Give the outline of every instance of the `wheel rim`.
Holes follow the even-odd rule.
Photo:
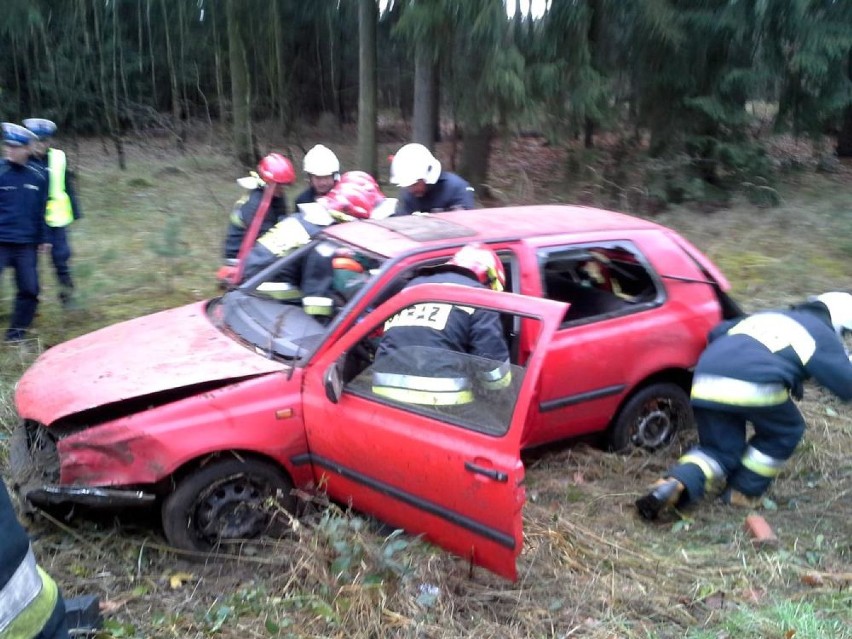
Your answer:
[[[200,537],[211,545],[229,540],[257,538],[267,529],[270,515],[264,504],[265,498],[274,495],[274,489],[270,483],[255,477],[242,475],[225,479],[210,487],[199,495],[193,506],[194,526]]]
[[[677,428],[678,420],[678,411],[675,403],[672,399],[654,398],[645,403],[637,416],[632,436],[632,442],[637,446],[653,449],[662,446],[670,440]]]

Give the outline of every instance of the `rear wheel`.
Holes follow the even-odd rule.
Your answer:
[[[637,447],[652,450],[658,449],[670,443],[675,433],[691,426],[694,421],[688,395],[681,387],[674,383],[665,382],[652,384],[638,391],[627,401],[619,412],[608,434],[608,443],[611,450],[622,453],[633,447]]]
[[[289,514],[294,511],[295,500],[291,493],[293,486],[286,474],[274,464],[262,460],[229,458],[216,461],[193,472],[180,481],[175,491],[166,498],[162,507],[162,522],[166,538],[175,547],[188,550],[205,552],[216,549],[224,544],[234,543],[266,536],[281,536],[288,528]]]

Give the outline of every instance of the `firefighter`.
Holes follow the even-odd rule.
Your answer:
[[[0,637],[12,639],[65,639],[69,637],[66,622],[64,602],[56,584],[50,576],[37,565],[27,533],[18,520],[4,482],[0,478],[0,527],[3,537],[0,547]]]
[[[10,326],[6,332],[4,342],[14,344],[22,344],[35,315],[38,303],[39,287],[37,265],[38,248],[47,241],[47,229],[45,221],[45,210],[47,199],[47,182],[45,176],[28,162],[32,144],[37,137],[26,128],[12,123],[2,123],[5,159],[0,160],[0,274],[7,267],[14,267],[17,291]]]
[[[390,183],[403,188],[395,215],[409,215],[413,213],[426,213],[475,208],[474,189],[460,176],[442,169],[440,161],[423,145],[413,143],[402,146],[392,159],[390,170]]]
[[[82,213],[77,200],[73,182],[73,173],[67,169],[67,159],[64,152],[52,146],[52,139],[57,129],[56,124],[50,120],[39,118],[31,118],[23,121],[24,126],[38,138],[32,145],[31,162],[45,174],[48,184],[48,197],[45,214],[48,231],[47,243],[51,245],[51,259],[60,288],[59,299],[64,308],[70,308],[74,306],[73,295],[74,284],[69,263],[72,253],[69,241],[69,227],[72,222],[81,218]]]
[[[385,323],[384,332],[376,352],[373,368],[372,389],[375,394],[404,403],[431,407],[476,419],[478,415],[471,408],[478,394],[497,395],[510,386],[512,380],[508,347],[504,337],[499,312],[439,303],[417,304],[392,317]],[[488,287],[501,292],[505,284],[505,271],[499,258],[493,251],[477,243],[462,248],[445,264],[427,269],[408,283],[406,288],[421,284],[442,283],[476,287]]]
[[[698,429],[699,445],[686,453],[635,505],[644,519],[654,519],[666,506],[682,507],[700,500],[707,491],[725,487],[721,497],[725,503],[736,506],[754,506],[791,456],[803,435],[807,425],[792,399],[801,399],[804,381],[811,377],[844,401],[852,401],[852,363],[842,341],[842,332],[852,330],[852,296],[848,293],[833,292],[820,295],[788,310],[768,311],[724,322],[711,331],[707,348],[700,358],[695,370],[691,399]],[[746,438],[746,422],[752,423],[754,433],[750,440]]]
[[[336,155],[328,148],[321,144],[317,144],[306,153],[303,163],[303,169],[308,178],[308,186],[295,200],[295,205],[314,202],[320,197],[327,195],[340,179],[340,164]]]
[[[258,165],[257,172],[237,180],[238,184],[244,188],[249,189],[249,193],[236,202],[230,217],[223,252],[226,260],[236,260],[245,234],[260,207],[267,184],[275,184],[275,190],[260,227],[260,235],[262,235],[287,216],[287,205],[284,190],[285,185],[292,184],[296,177],[292,163],[280,154],[272,153],[263,158]]]
[[[351,171],[344,174],[332,190],[312,205],[303,205],[304,210],[286,218],[261,237],[248,255],[245,271],[245,278],[252,276],[284,256],[309,243],[311,239],[326,227],[341,222],[369,218],[373,210],[383,202],[385,198],[374,179],[364,172]],[[275,289],[275,296],[280,299],[329,298],[334,280],[333,265],[335,250],[326,243],[320,243],[300,260],[287,265],[277,276],[276,286],[262,284],[260,290]],[[332,309],[328,305],[321,313],[331,313]],[[309,312],[320,314],[315,307],[310,307]]]

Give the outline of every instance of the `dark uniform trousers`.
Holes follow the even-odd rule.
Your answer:
[[[68,227],[48,227],[47,242],[51,244],[51,258],[59,283],[62,287],[73,288],[73,282],[69,265],[69,261],[72,255],[70,244],[68,240]]]
[[[0,243],[0,273],[7,268],[12,267],[15,271],[15,278],[17,290],[12,318],[5,337],[8,341],[21,339],[25,336],[26,330],[32,323],[38,305],[39,287],[37,267],[37,244]]]
[[[688,503],[702,499],[707,487],[707,475],[698,464],[689,460],[703,455],[717,462],[722,476],[727,476],[727,486],[747,496],[760,496],[766,491],[780,468],[780,463],[789,459],[804,435],[806,424],[793,400],[775,406],[743,408],[721,406],[717,409],[700,406],[693,407],[699,438],[701,445],[690,451],[668,475],[677,479],[686,486],[684,500]],[[752,422],[754,433],[751,439],[747,440],[746,422]],[[768,463],[761,466],[759,460],[765,457]]]

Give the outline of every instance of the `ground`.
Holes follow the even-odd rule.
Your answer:
[[[801,405],[809,426],[804,442],[758,509],[780,539],[775,549],[755,549],[743,525],[748,512],[710,502],[651,525],[635,517],[632,502],[694,439],[688,432],[664,452],[615,455],[579,442],[528,454],[524,544],[517,583],[510,583],[425,544],[318,500],[287,539],[245,549],[241,556],[198,562],[168,549],[155,523],[157,512],[119,520],[76,516],[68,520],[43,516],[27,521],[38,557],[68,595],[95,593],[102,599],[107,625],[102,637],[586,637],[595,639],[708,638],[852,638],[852,457],[852,410],[811,384]],[[189,155],[179,156],[168,139],[133,139],[128,144],[128,171],[119,171],[109,148],[96,141],[67,142],[70,164],[78,168],[80,196],[87,216],[72,229],[80,308],[64,314],[55,298],[55,282],[43,261],[43,296],[34,348],[42,348],[109,323],[216,294],[214,277],[229,209],[240,192],[233,180],[241,175],[211,133],[198,130]],[[708,212],[679,208],[654,213],[656,219],[681,231],[717,262],[733,283],[735,296],[749,310],[796,301],[808,294],[849,287],[852,276],[852,167],[840,165],[834,173],[816,173],[810,145],[786,139],[777,153],[796,160],[775,187],[783,200],[778,208],[757,208],[736,197],[727,207]],[[496,143],[489,202],[500,204],[585,201],[645,215],[639,181],[609,184],[607,148],[589,152],[547,145],[542,138],[530,137]],[[301,159],[301,148],[323,141],[339,153],[346,169],[356,157],[351,130],[322,135],[307,129],[291,141],[259,129],[270,150],[283,150]],[[9,350],[0,353],[0,438],[6,438],[16,419],[11,401],[14,382],[35,355]],[[4,275],[0,292],[0,321],[7,321],[13,294],[9,277]],[[405,139],[385,131],[380,158],[392,153]],[[449,143],[443,143],[438,154],[449,168]],[[287,191],[292,200],[301,184]]]

